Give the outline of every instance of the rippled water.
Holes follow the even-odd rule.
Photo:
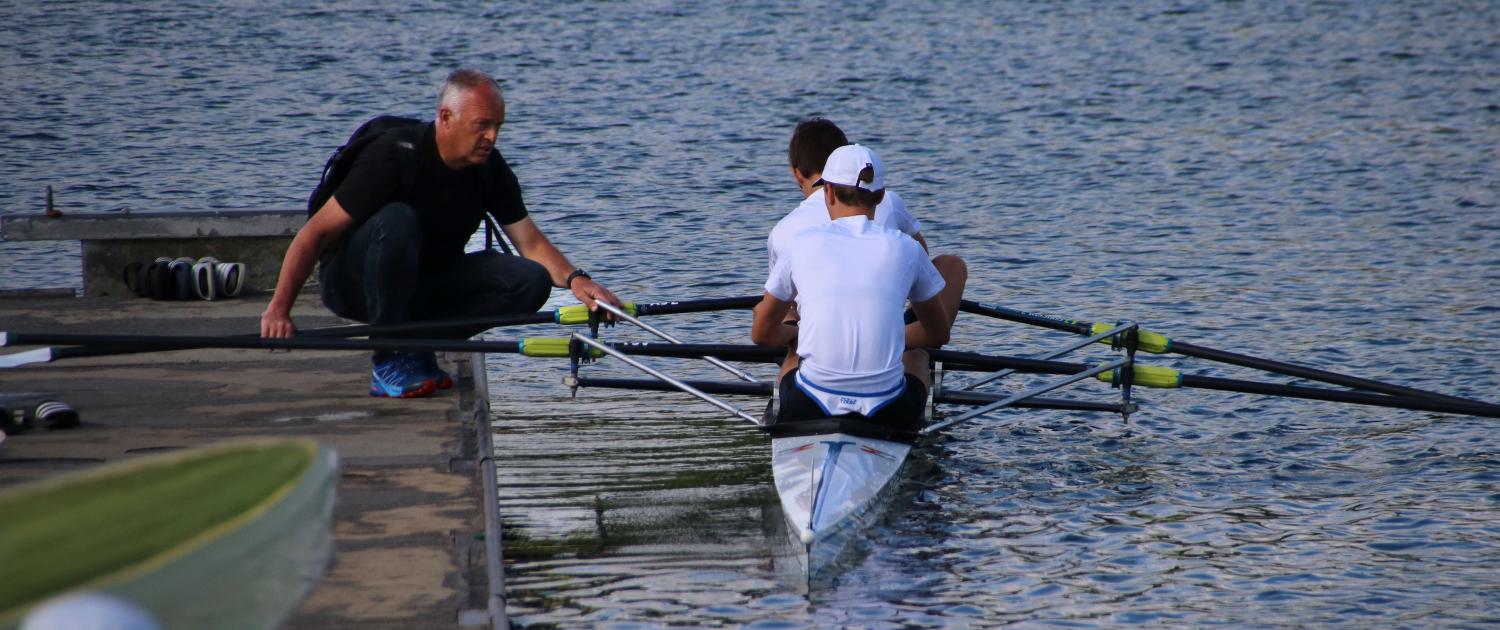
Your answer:
[[[1184,340],[1493,400],[1500,374],[1500,36],[1500,6],[1490,2],[1258,3],[1148,0],[1120,5],[936,2],[816,8],[754,2],[722,7],[657,2],[486,8],[431,2],[305,6],[295,2],[23,4],[5,9],[12,35],[0,39],[1,209],[35,211],[50,183],[64,212],[299,206],[328,151],[369,114],[428,112],[435,85],[452,65],[480,65],[502,76],[510,105],[501,143],[548,235],[614,289],[636,300],[755,294],[764,270],[763,234],[798,201],[784,161],[786,139],[799,116],[825,114],[881,154],[936,251],[959,253],[971,263],[970,298],[1097,321],[1129,317]],[[1139,391],[1144,407],[1127,425],[1118,418],[1053,412],[1008,413],[960,428],[921,449],[906,494],[838,581],[806,590],[782,570],[765,437],[683,397],[587,392],[568,400],[557,366],[493,356],[491,377],[499,438],[511,605],[526,625],[973,626],[1483,626],[1500,621],[1500,458],[1491,420],[1197,391]],[[76,246],[0,243],[0,288],[76,285]],[[962,317],[955,345],[984,352],[1027,353],[1065,341],[1054,334]],[[695,340],[744,340],[742,314],[657,320]],[[1261,377],[1192,359],[1147,358],[1207,375]]]

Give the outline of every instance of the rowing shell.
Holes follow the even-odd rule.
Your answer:
[[[773,478],[797,558],[809,581],[823,576],[856,536],[878,518],[900,483],[908,456],[918,436],[915,432],[899,430],[848,417],[768,425],[764,429],[771,434]]]

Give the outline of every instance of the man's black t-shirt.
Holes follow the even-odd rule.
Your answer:
[[[400,128],[387,131],[360,152],[334,196],[354,220],[351,232],[384,206],[397,201],[407,203],[416,209],[421,225],[421,267],[424,271],[441,270],[461,258],[466,244],[477,229],[486,210],[503,226],[527,217],[518,180],[498,151],[494,151],[486,164],[452,170],[441,161],[436,147],[434,123]]]

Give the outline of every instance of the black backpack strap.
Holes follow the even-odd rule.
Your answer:
[[[508,255],[515,255],[509,246],[503,232],[496,222],[490,211],[486,211],[483,216],[485,227],[485,250],[493,249],[497,243],[501,251]],[[483,172],[482,177],[484,185],[489,193],[493,193],[496,184],[493,172],[487,168]],[[504,159],[499,157],[498,150],[493,150],[492,159]]]
[[[485,249],[492,249],[497,242],[502,252],[508,255],[513,255],[513,253],[508,245],[503,233],[497,225],[492,217],[489,213],[485,213],[484,217],[485,231]]]

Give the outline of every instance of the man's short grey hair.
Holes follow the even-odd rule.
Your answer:
[[[449,74],[440,91],[439,98],[439,109],[459,95],[470,92],[481,87],[493,87],[498,93],[500,89],[498,82],[490,75],[482,71],[470,68],[464,68],[453,71]]]

